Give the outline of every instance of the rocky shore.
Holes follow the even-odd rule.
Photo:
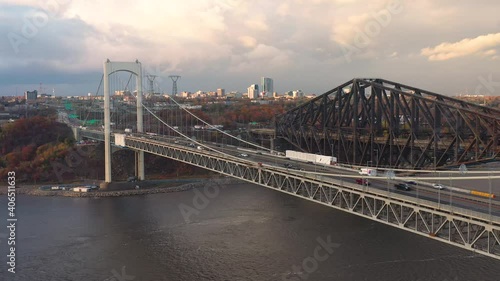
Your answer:
[[[95,190],[87,192],[81,192],[58,190],[44,190],[40,189],[40,186],[24,186],[16,188],[16,194],[20,194],[36,196],[54,196],[75,197],[88,198],[115,197],[141,195],[164,193],[177,192],[190,190],[196,188],[202,188],[211,185],[220,185],[239,182],[235,179],[223,178],[208,178],[206,179],[185,183],[181,182],[177,182],[154,184],[156,183],[146,181],[134,183],[129,183],[125,182],[121,183],[112,183],[109,187],[104,190]],[[0,190],[0,195],[5,195],[7,192],[7,187],[2,187]],[[139,189],[135,189],[136,184],[141,187]]]

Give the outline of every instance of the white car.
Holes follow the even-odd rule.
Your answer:
[[[443,185],[434,183],[432,186],[437,189],[442,190],[444,189],[444,186]]]
[[[244,153],[239,154],[240,157],[248,157],[248,154]]]

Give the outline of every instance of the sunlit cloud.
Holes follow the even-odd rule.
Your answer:
[[[256,47],[257,43],[257,41],[254,37],[248,36],[240,36],[238,39],[245,47],[250,48]]]
[[[482,55],[491,56],[496,54],[496,50],[491,48],[500,48],[500,33],[483,35],[473,38],[466,38],[460,41],[452,43],[446,42],[433,47],[423,48],[420,53],[431,61],[443,61],[466,56],[482,54]]]
[[[458,63],[472,55],[483,58],[474,69],[481,69],[493,73],[499,72],[487,63],[499,57],[499,33],[491,33],[498,25],[497,11],[500,7],[500,3],[494,0],[485,0],[479,3],[440,1],[377,0],[371,1],[349,0],[186,0],[180,1],[84,0],[2,0],[0,5],[0,45],[0,90],[11,82],[12,73],[29,73],[33,75],[66,75],[67,84],[71,84],[71,79],[81,81],[77,74],[102,73],[102,64],[108,58],[113,61],[133,61],[137,59],[154,74],[169,76],[169,72],[183,75],[182,83],[196,84],[193,88],[200,89],[216,75],[219,81],[231,80],[234,88],[246,89],[253,81],[248,77],[280,76],[282,82],[275,85],[276,90],[289,90],[285,83],[292,83],[307,92],[322,92],[349,78],[370,75],[382,76],[396,80],[400,77],[414,77],[413,73],[434,73],[435,78],[444,73],[438,69],[429,70],[429,61],[448,60]],[[46,13],[48,21],[38,27],[32,35],[25,37],[26,23],[34,13]],[[7,38],[8,34],[14,34],[23,40],[18,46],[18,53]],[[400,3],[403,8],[400,12],[385,13],[391,3]],[[463,69],[457,75],[476,77],[478,73]],[[351,57],[346,59],[345,46],[356,47]],[[39,77],[25,77],[38,83]],[[200,77],[195,82],[188,77]],[[401,64],[386,67],[387,63]]]

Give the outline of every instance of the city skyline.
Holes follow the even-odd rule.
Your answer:
[[[143,3],[108,1],[104,4],[97,2],[55,1],[45,4],[32,0],[5,0],[1,2],[0,33],[5,37],[0,44],[0,95],[21,95],[26,91],[38,90],[41,82],[47,94],[81,95],[96,91],[102,74],[102,64],[108,58],[113,61],[142,61],[144,74],[157,75],[155,82],[162,92],[169,92],[173,85],[168,76],[175,74],[184,77],[178,82],[179,91],[215,90],[221,88],[243,92],[261,77],[271,77],[280,82],[273,90],[279,93],[301,88],[305,93],[321,94],[355,77],[383,78],[446,95],[463,94],[500,95],[500,71],[498,67],[500,46],[500,21],[496,15],[500,3],[491,0],[474,3],[463,1],[391,1],[324,0],[260,1],[249,2],[236,0],[198,1],[191,0],[173,5],[169,2]],[[120,6],[121,17],[108,17]],[[255,10],[264,11],[253,17],[247,17]]]

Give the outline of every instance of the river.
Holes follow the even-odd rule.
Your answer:
[[[6,226],[0,227],[0,280],[167,280],[184,281],[207,280],[342,280],[371,280],[404,281],[431,280],[447,281],[470,280],[500,280],[500,265],[499,261],[327,207],[251,184],[230,184],[217,189],[199,189],[181,192],[118,198],[81,198],[18,196],[16,214],[18,218],[16,232],[16,274],[7,272]],[[7,200],[5,194],[0,200],[3,224],[7,225]]]

